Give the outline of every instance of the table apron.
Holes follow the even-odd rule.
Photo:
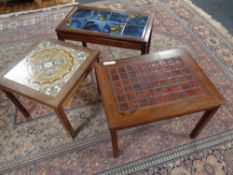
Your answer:
[[[124,40],[126,41],[114,39],[108,38],[103,38],[96,36],[89,36],[85,35],[75,34],[64,32],[57,32],[58,39],[63,40],[71,40],[84,42],[89,43],[91,43],[105,45],[113,46],[122,48],[126,48],[131,49],[140,50],[144,47],[145,47],[147,43],[142,41],[130,41]]]

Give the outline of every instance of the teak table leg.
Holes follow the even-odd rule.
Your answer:
[[[86,42],[82,42],[83,47],[87,47],[87,43]]]
[[[146,54],[149,54],[151,41],[152,33],[151,31],[150,35],[147,45],[146,50]]]
[[[99,86],[98,75],[97,77],[96,69],[95,72],[96,79],[97,89],[100,96],[101,94]]]
[[[201,131],[212,117],[216,112],[220,106],[216,107],[206,111],[198,122],[195,127],[192,131],[190,135],[191,138],[194,138],[198,136]]]
[[[147,44],[143,44],[141,47],[141,55],[143,55],[147,53]]]
[[[63,108],[62,107],[58,107],[60,108],[55,109],[55,111],[61,122],[66,130],[69,132],[73,139],[75,138],[76,134],[66,115]]]
[[[18,100],[12,93],[5,91],[3,91],[5,94],[12,102],[21,113],[22,111],[22,114],[26,117],[24,118],[29,118],[30,116],[29,112],[25,109],[25,108]]]
[[[118,145],[117,132],[116,130],[110,130],[111,136],[112,145],[113,151],[113,155],[114,157],[118,157],[119,153]]]
[[[65,38],[62,37],[61,34],[57,33],[57,38],[62,41],[65,41]]]

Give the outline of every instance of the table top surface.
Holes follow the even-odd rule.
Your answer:
[[[109,36],[114,37],[112,36],[123,38],[132,38],[141,40],[145,37],[147,28],[150,26],[150,30],[153,25],[148,25],[152,23],[152,19],[151,15],[142,13],[123,11],[114,11],[109,9],[86,6],[76,6],[65,18],[61,23],[56,30],[59,31],[70,31],[82,33],[97,34],[102,34],[102,36]]]
[[[112,121],[108,121],[113,125],[116,125],[122,121],[136,123],[138,122],[144,122],[165,118],[186,114],[203,110],[222,104],[225,101],[200,68],[186,50],[182,49],[152,54],[145,56],[135,57],[118,61],[114,64],[110,65],[98,65],[100,77],[100,87],[105,87],[102,93],[104,100],[105,108],[112,108],[107,112],[108,118]],[[149,117],[144,117],[144,121],[140,120],[136,120],[136,118],[142,118],[142,114]],[[134,117],[136,121],[131,121]],[[105,82],[101,80],[103,78]]]
[[[12,63],[11,67],[6,69],[1,75],[1,79],[0,85],[7,88],[12,90],[18,92],[18,87],[27,87],[23,93],[28,96],[34,96],[34,93],[28,93],[27,89],[33,90],[35,92],[39,93],[42,98],[39,99],[57,98],[62,99],[59,95],[63,91],[69,92],[66,89],[72,87],[67,84],[71,83],[72,84],[77,81],[79,76],[78,75],[75,79],[73,75],[77,73],[81,66],[84,68],[78,73],[81,75],[95,59],[97,54],[97,52],[86,49],[68,44],[54,40],[42,40],[27,51],[25,55],[16,63]],[[65,92],[62,94],[66,94]]]
[[[190,96],[194,96],[198,94],[202,94],[206,93],[203,87],[197,79],[192,73],[190,69],[184,62],[181,57],[173,57],[169,59],[153,60],[142,63],[123,65],[119,67],[112,67],[108,69],[108,74],[109,74],[115,97],[115,101],[117,102],[119,110],[122,112],[127,111],[137,110],[143,107],[184,98]]]

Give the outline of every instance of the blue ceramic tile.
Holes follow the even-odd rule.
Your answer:
[[[94,11],[91,13],[91,17],[90,15],[89,19],[94,20],[104,21],[108,20],[109,16],[110,16],[111,12],[105,11]]]
[[[121,34],[122,31],[125,26],[125,24],[118,23],[114,22],[110,22],[106,23],[106,24],[103,31],[104,33],[113,34]]]
[[[93,20],[89,20],[91,21],[86,21],[88,22],[84,25],[83,30],[86,30],[94,32],[102,32],[103,28],[104,28],[105,22],[101,21]]]
[[[72,16],[65,25],[64,27],[66,28],[80,30],[85,30],[94,32],[98,32],[110,34],[115,34],[125,36],[140,38],[142,37],[144,30],[145,27],[148,20],[148,16],[138,15],[133,15],[125,13],[119,13],[115,12],[115,13],[108,11],[94,10],[82,9],[78,9]]]
[[[83,9],[78,9],[74,14],[73,16],[75,17],[82,18],[86,18],[90,16],[93,10]]]
[[[138,25],[145,26],[147,22],[148,17],[146,16],[137,15],[133,16],[129,16],[129,19],[127,24],[134,25]]]
[[[126,25],[125,29],[124,30],[122,35],[130,36],[132,37],[141,38],[143,34],[144,28],[144,26],[129,25]]]
[[[109,19],[109,21],[117,22],[122,23],[126,23],[128,19],[128,14],[120,13],[112,13]]]
[[[80,19],[75,17],[71,17],[67,23],[65,24],[65,28],[74,29],[82,29],[84,25],[86,22],[86,20],[84,19]]]

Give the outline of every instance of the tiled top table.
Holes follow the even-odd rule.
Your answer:
[[[76,136],[76,132],[72,127],[64,111],[65,106],[71,98],[77,91],[81,84],[93,67],[94,63],[97,61],[99,53],[95,51],[71,44],[60,41],[50,39],[46,39],[38,42],[26,51],[19,59],[14,61],[10,66],[3,70],[0,74],[0,88],[6,95],[26,117],[30,117],[29,113],[12,93],[24,96],[53,108],[55,112],[68,132],[70,133],[73,138]]]
[[[151,38],[154,17],[151,15],[140,13],[124,11],[116,11],[104,8],[100,8],[85,6],[75,6],[71,11],[62,21],[56,29],[57,35],[60,40],[69,40],[82,41],[85,47],[87,42],[112,46],[141,50],[142,54],[149,53],[150,42]]]
[[[207,122],[217,110],[225,101],[224,99],[197,64],[189,53],[184,49],[175,49],[167,51],[155,53],[147,55],[118,60],[115,62],[105,62],[104,65],[99,63],[96,65],[98,81],[107,118],[108,127],[111,133],[114,156],[118,156],[117,135],[116,131],[121,129],[144,124],[152,122],[180,116],[200,111],[206,111],[190,135],[192,138],[196,137]]]

